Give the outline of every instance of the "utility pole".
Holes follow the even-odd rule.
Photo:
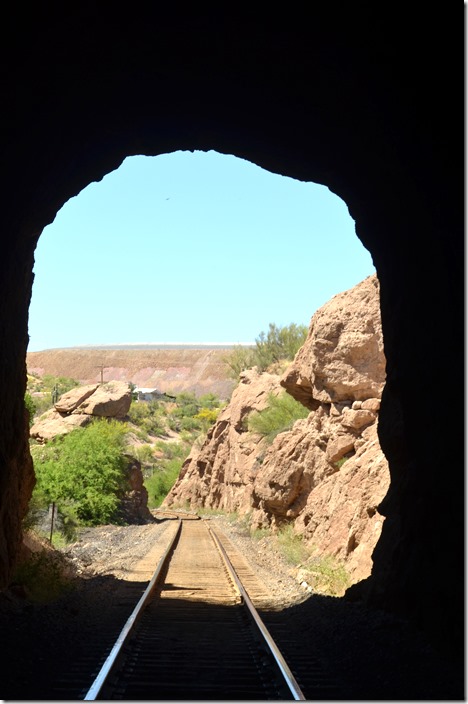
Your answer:
[[[97,367],[98,369],[99,367],[101,375],[101,379],[100,383],[103,384],[103,379],[104,365],[103,366],[102,364]]]

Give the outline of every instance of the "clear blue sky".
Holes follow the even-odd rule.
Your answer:
[[[280,327],[292,323],[308,325],[314,312],[337,293],[347,290],[375,271],[371,257],[358,238],[346,204],[325,187],[273,174],[247,161],[214,152],[177,152],[157,157],[128,157],[121,167],[68,201],[41,235],[35,254],[35,276],[29,319],[30,351],[72,346],[129,343],[211,342],[250,343],[273,322]]]

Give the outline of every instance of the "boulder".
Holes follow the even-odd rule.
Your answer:
[[[341,422],[343,426],[356,430],[363,428],[372,423],[376,420],[376,414],[370,411],[370,410],[360,409],[356,410],[350,409],[345,409],[342,415]]]
[[[281,384],[296,398],[312,409],[314,400],[324,403],[350,402],[381,397],[386,377],[380,309],[379,283],[376,275],[372,275],[353,288],[335,296],[315,313],[311,320],[307,340],[297,354],[293,364],[281,379]]]
[[[99,386],[99,384],[92,384],[88,385],[80,386],[63,394],[54,406],[57,411],[61,413],[67,414],[72,412],[90,396],[94,393]]]
[[[73,411],[73,413],[84,414],[102,417],[108,417],[121,419],[126,416],[130,408],[132,397],[130,385],[126,382],[116,381],[112,381],[97,386],[96,390],[86,397]]]
[[[95,384],[73,389],[62,396],[52,409],[41,415],[30,429],[30,437],[34,438],[43,443],[59,435],[63,435],[90,422],[93,416],[98,417],[107,417],[121,419],[127,415],[131,402],[131,388],[128,383],[112,381],[105,384]]]
[[[91,421],[90,415],[80,414],[65,415],[60,413],[54,408],[41,415],[33,425],[30,430],[30,436],[39,442],[42,443],[52,439],[57,436],[64,435],[79,427],[83,427]]]

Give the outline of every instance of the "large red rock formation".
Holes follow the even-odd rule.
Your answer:
[[[188,503],[195,507],[213,507],[250,516],[251,526],[279,526],[287,522],[292,523],[319,555],[335,557],[345,563],[353,582],[370,576],[372,565],[371,555],[380,535],[384,519],[377,509],[388,489],[390,481],[388,466],[377,437],[377,424],[380,398],[385,378],[385,365],[379,304],[379,283],[375,274],[350,290],[336,296],[312,316],[307,340],[283,378],[268,374],[259,374],[255,369],[243,374],[228,406],[219,417],[201,448],[195,447],[184,465],[180,478],[163,503],[168,506]],[[247,417],[252,411],[265,409],[270,393],[279,394],[283,385],[312,409],[306,419],[296,421],[292,429],[277,436],[270,446],[257,435],[247,432]]]
[[[336,295],[316,312],[311,321],[307,341],[297,355],[293,366],[282,381],[282,385],[296,398],[308,406],[313,407],[316,400],[325,403],[339,403],[381,396],[385,380],[385,362],[380,311],[379,283],[376,276],[371,276],[349,291]]]

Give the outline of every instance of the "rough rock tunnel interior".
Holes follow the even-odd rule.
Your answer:
[[[448,650],[460,648],[463,631],[464,584],[463,351],[463,266],[462,151],[454,124],[456,87],[453,81],[442,79],[455,73],[457,47],[453,39],[456,16],[450,7],[441,12],[425,7],[410,17],[397,5],[343,4],[339,11],[325,2],[297,12],[183,12],[138,4],[124,10],[86,2],[74,7],[31,6],[26,14],[12,5],[4,12],[4,31],[11,41],[2,45],[2,240],[0,267],[0,329],[2,362],[0,366],[0,580],[7,584],[21,541],[21,523],[34,482],[24,414],[28,320],[35,246],[40,233],[69,198],[117,167],[131,154],[157,155],[178,150],[213,150],[243,158],[273,172],[326,185],[347,203],[359,238],[371,253],[381,285],[381,308],[388,372],[379,425],[380,441],[390,463],[392,485],[381,509],[387,520],[375,552],[373,574],[350,593],[407,616]],[[444,52],[433,50],[440,39]],[[443,555],[444,569],[435,569]],[[298,275],[314,276],[304,268]]]

